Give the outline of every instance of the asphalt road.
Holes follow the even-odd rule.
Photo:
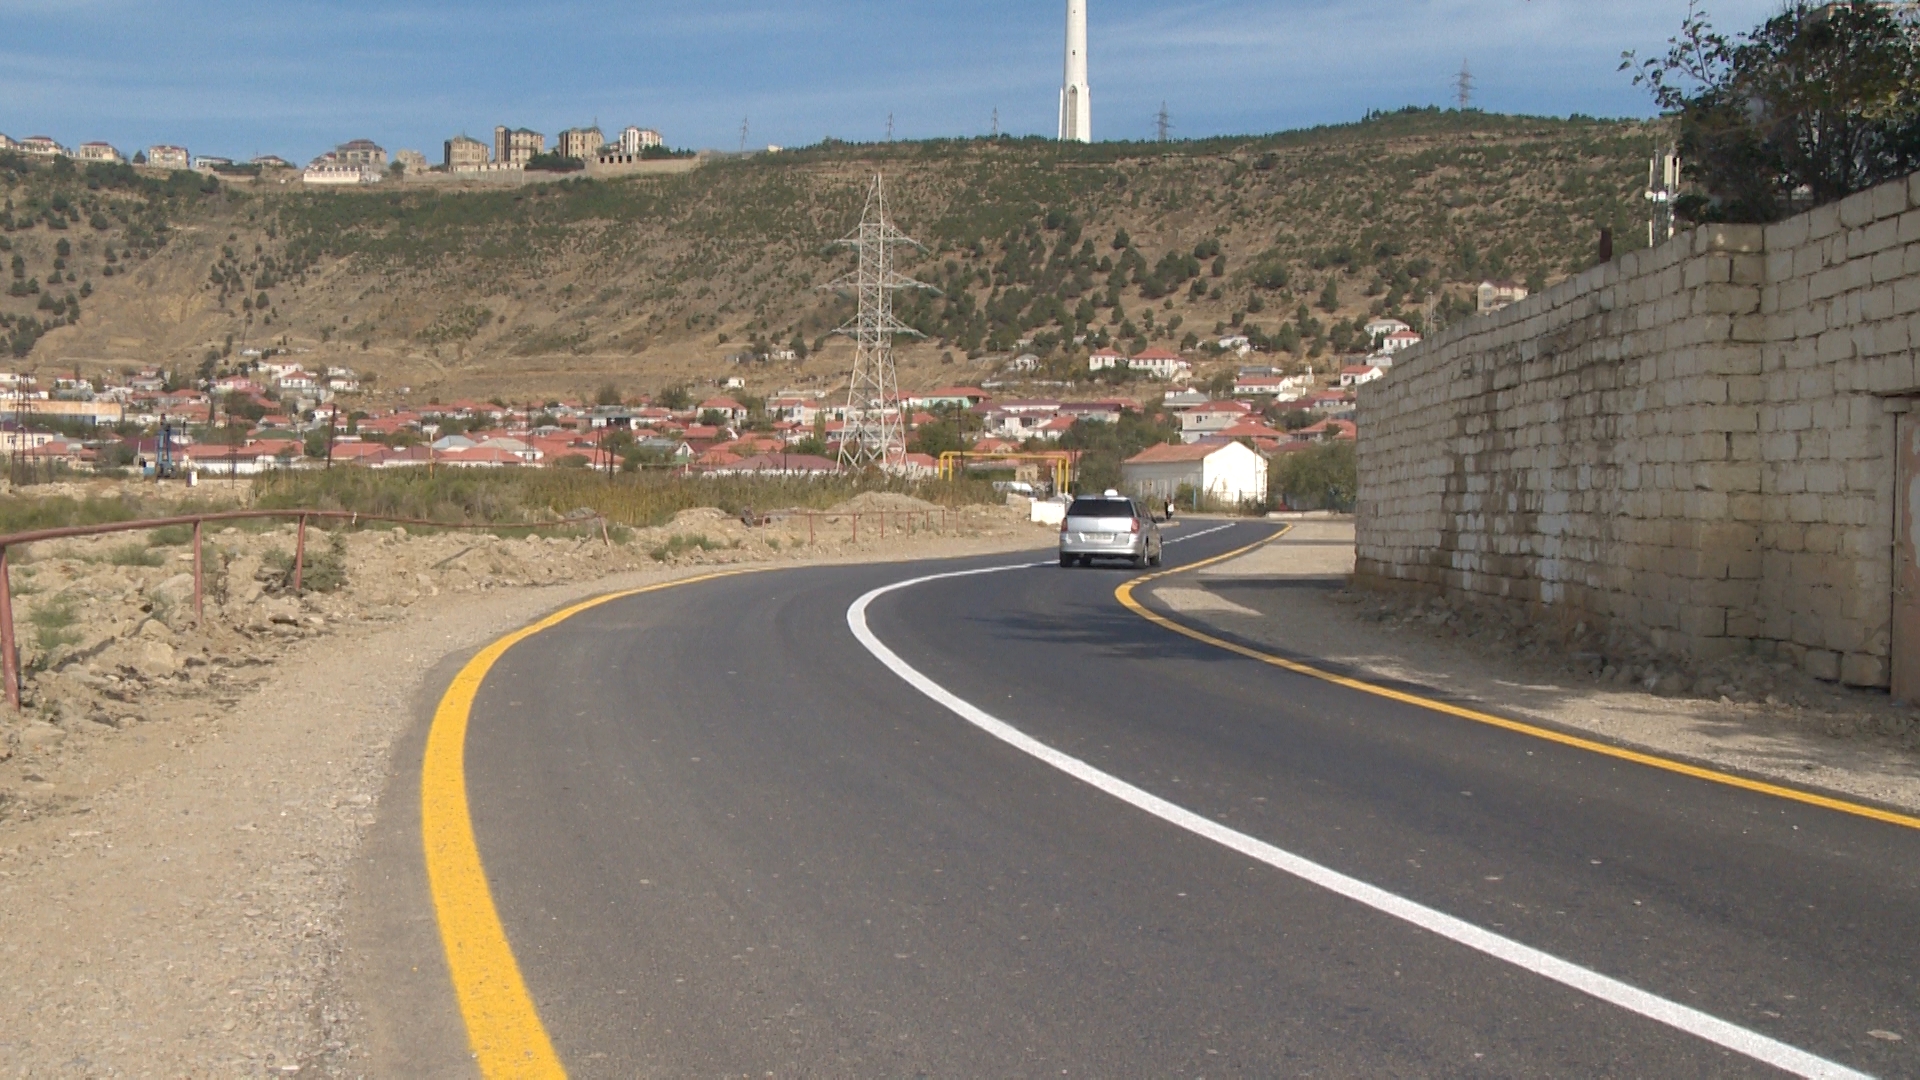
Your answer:
[[[1762,1063],[1367,907],[1156,818],[995,739],[905,683],[853,637],[847,609],[873,588],[929,574],[1027,561],[1004,557],[963,563],[816,568],[722,579],[611,603],[517,645],[490,673],[476,700],[466,751],[473,824],[503,924],[556,1049],[574,1075],[1335,1075],[1682,1076],[1777,1075]],[[1111,776],[1287,852],[1684,1006],[1872,1075],[1920,1074],[1920,833],[1566,748],[1291,674],[1170,634],[1120,607],[1112,592],[1132,571],[1045,566],[923,583],[873,600],[867,625],[900,659],[967,702]],[[1242,546],[1272,531],[1243,524],[1167,548],[1170,567]]]

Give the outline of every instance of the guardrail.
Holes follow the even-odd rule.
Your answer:
[[[203,575],[203,533],[205,524],[250,520],[297,520],[298,525],[291,585],[296,596],[302,592],[306,535],[309,521],[341,521],[353,525],[368,523],[470,531],[532,530],[599,527],[604,542],[612,543],[607,521],[601,514],[537,522],[470,524],[342,511],[293,509],[231,511],[47,529],[0,535],[0,679],[4,680],[7,703],[16,711],[21,708],[21,674],[14,627],[9,557],[10,549],[33,543],[189,525],[193,528],[194,619],[197,625],[204,622]]]

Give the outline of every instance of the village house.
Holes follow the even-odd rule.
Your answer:
[[[1313,381],[1311,376],[1243,375],[1236,377],[1232,392],[1235,397],[1270,397],[1284,401],[1297,400],[1311,389]]]
[[[909,407],[922,409],[941,408],[955,408],[970,409],[988,400],[989,396],[984,390],[971,387],[944,387],[907,396],[904,403]]]
[[[1183,411],[1178,414],[1181,425],[1181,434],[1184,442],[1192,443],[1225,430],[1249,415],[1252,411],[1250,406],[1235,400],[1212,403]]]
[[[1214,502],[1237,505],[1266,499],[1268,464],[1265,456],[1236,441],[1212,441],[1187,445],[1159,445],[1150,447],[1121,464],[1122,485],[1131,494],[1152,499],[1173,499],[1186,490]]]
[[[1411,330],[1411,326],[1402,320],[1392,318],[1383,317],[1370,320],[1363,327],[1363,332],[1376,349],[1388,335]]]
[[[116,164],[124,160],[119,151],[109,144],[104,142],[93,141],[81,144],[78,149],[78,156],[82,161]]]
[[[1381,339],[1380,350],[1383,354],[1390,356],[1404,349],[1420,343],[1423,339],[1420,335],[1409,330],[1399,330],[1387,335]]]
[[[1489,280],[1481,282],[1477,291],[1477,313],[1484,314],[1499,310],[1526,298],[1530,292],[1524,285],[1508,280]]]
[[[1147,374],[1157,379],[1165,381],[1191,373],[1191,364],[1174,353],[1157,349],[1149,349],[1132,357],[1129,361],[1129,369]]]
[[[1378,365],[1350,365],[1343,367],[1339,374],[1339,386],[1349,389],[1384,378],[1386,371]]]

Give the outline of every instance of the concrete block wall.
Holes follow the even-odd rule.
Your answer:
[[[1469,321],[1401,354],[1390,377],[1360,389],[1357,581],[1380,587],[1411,587],[1509,601],[1574,621],[1626,625],[1663,648],[1707,658],[1746,651],[1790,659],[1815,676],[1869,687],[1889,682],[1895,421],[1888,402],[1920,394],[1920,175],[1771,226],[1710,226],[1596,268],[1500,312]]]

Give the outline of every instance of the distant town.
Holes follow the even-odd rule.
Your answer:
[[[652,163],[693,158],[692,152],[670,150],[657,130],[629,125],[610,140],[597,125],[561,131],[550,148],[546,135],[523,127],[496,126],[491,144],[461,133],[444,141],[438,164],[430,163],[425,153],[410,148],[390,152],[368,138],[348,141],[300,166],[276,155],[260,155],[244,161],[213,155],[194,155],[184,146],[156,144],[128,155],[108,142],[91,141],[72,148],[47,135],[36,135],[17,140],[0,132],[0,150],[46,159],[68,158],[84,163],[127,164],[168,171],[193,171],[206,174],[321,186],[359,186],[412,178],[516,179],[531,173],[589,172],[608,174],[640,170]]]

